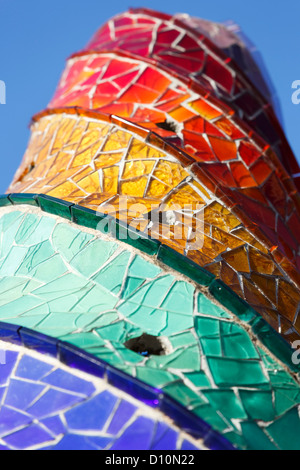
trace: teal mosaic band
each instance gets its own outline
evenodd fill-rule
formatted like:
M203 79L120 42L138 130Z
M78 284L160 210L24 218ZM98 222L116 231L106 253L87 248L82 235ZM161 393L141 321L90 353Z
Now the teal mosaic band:
M217 280L214 275L186 258L171 248L162 246L159 241L148 238L147 240L141 232L141 238L136 240L128 239L122 239L123 242L127 242L144 252L152 255L170 267L176 270L201 285L209 286L209 290L213 297L236 315L243 321L247 322L251 326L254 333L260 340L279 360L283 362L295 373L300 373L300 365L294 364L291 359L293 352L289 344L285 342L281 336L249 305L220 280ZM108 217L90 209L48 196L37 194L25 194L16 194L0 195L0 206L19 205L30 205L39 207L44 211L70 220L79 225L93 229L97 229L99 223L104 217Z

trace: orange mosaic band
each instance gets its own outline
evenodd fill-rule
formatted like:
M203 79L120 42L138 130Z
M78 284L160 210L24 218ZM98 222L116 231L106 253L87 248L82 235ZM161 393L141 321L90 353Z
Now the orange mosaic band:
M76 105L85 108L91 108L103 113L117 114L124 118L154 131L159 134L167 141L182 149L201 165L206 167L207 173L214 178L220 187L232 189L231 195L246 213L250 213L251 219L261 227L267 237L271 238L274 246L279 246L284 255L297 265L300 220L299 215L299 201L296 187L273 150L249 129L236 122L234 111L217 103L209 98L191 91L181 83L176 87L180 91L181 97L173 90L176 84L171 76L167 77L159 70L152 67L145 68L144 62L132 62L109 55L92 56L84 57L81 65L83 76L78 71L79 64L71 62L62 78L61 84L50 106ZM126 69L120 77L117 73L120 65ZM128 84L120 90L120 86L124 83ZM168 130L166 123L170 122ZM277 223L278 230L274 231Z
M300 300L300 283L299 274L292 264L264 234L256 224L252 222L230 196L223 191L207 173L205 167L201 167L158 135L116 117L101 116L97 113L73 108L45 112L35 119L32 129L32 137L21 167L9 192L42 193L69 201L97 211L113 213L117 217L176 250L217 276L255 309L290 342L299 337L299 323L297 314ZM190 204L192 213L182 221L178 218L175 223L168 224L166 220L151 221L150 228L148 215L154 205L163 213L176 205L175 215L185 208L186 204ZM199 207L204 219L202 245L198 247L192 244L189 235L199 220ZM126 208L120 210L120 201L126 199Z
M210 22L182 14L172 16L144 8L137 8L113 18L97 32L83 52L107 50L142 58L146 61L151 61L159 68L166 68L177 77L190 81L189 86L192 90L194 85L202 84L206 92L220 100L236 110L244 122L248 122L251 128L272 146L289 172L294 175L299 173L299 165L291 150L274 111L275 107L272 96L259 68L247 50L243 41L226 27L219 24L213 27ZM230 55L231 45L237 45L242 52L243 60L238 64L238 55Z

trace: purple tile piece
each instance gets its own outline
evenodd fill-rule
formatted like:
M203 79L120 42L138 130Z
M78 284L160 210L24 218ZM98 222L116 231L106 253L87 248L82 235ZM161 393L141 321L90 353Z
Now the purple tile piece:
M41 392L45 389L44 385L37 384L17 379L11 379L8 388L7 394L5 398L5 404L13 407L20 410L25 410Z
M69 429L76 430L101 430L112 412L117 401L117 398L108 391L104 391L95 397L72 409L65 414Z
M13 351L6 351L6 363L4 364L0 364L0 385L4 385L7 381L10 376L13 369L15 365L17 357L18 357L18 353Z
M7 392L5 396L6 386L0 385L0 399L5 397L5 404L0 407L0 437L11 447L17 449L31 448L35 446L44 450L99 450L103 449L120 450L175 450L178 437L178 433L165 423L156 421L155 417L138 416L130 426L126 427L138 409L136 405L119 398L113 393L107 390L97 393L93 383L76 376L76 372L72 373L53 366L31 357L27 354L19 353L20 361L16 371L13 370L18 356L15 352L7 351L7 363L3 369L2 379L7 386ZM106 436L98 436L100 432L108 421L109 423ZM60 413L64 414L67 424L67 429L61 419ZM55 439L63 435L60 442L56 444ZM123 427L125 430L121 436L117 438ZM186 448L195 449L186 442ZM16 376L10 378L12 370Z
M53 439L50 434L49 434L43 429L39 425L33 424L29 426L10 435L3 438L4 442L5 442L14 447L21 450L30 447L34 446L51 441Z
M0 451L4 450L8 451L6 450L11 450L9 448L4 446L0 445Z
M162 438L162 439L157 442L152 448L151 450L176 450L177 441L178 437L178 433L177 432L173 430L169 430Z
M152 444L151 450L176 450L176 446L178 437L178 433L174 430L173 430L166 426L166 429L164 433L160 433L158 429L155 437L153 445Z
M186 440L184 440L181 447L181 450L200 450L196 447L190 442Z
M130 419L137 409L134 405L130 403L123 400L122 400L118 407L110 424L108 428L107 432L111 434L118 434L119 432L122 428L128 421Z
M27 415L16 410L11 409L6 407L7 406L2 406L0 410L0 437L7 434L11 431L20 427L21 426L26 426L32 421L31 417Z
M87 437L78 435L69 434L65 436L64 436L60 442L54 447L51 449L54 450L98 450L98 447L89 442Z
M149 418L142 417L138 417L131 425L114 444L109 450L149 450L151 445L152 438L154 429L154 422Z
M167 431L169 428L169 426L165 423L161 421L162 422L157 422L155 429L155 434L153 440L153 445L155 445L163 436Z
M91 443L95 445L96 445L99 450L105 449L110 443L112 440L112 438L104 437L89 437L88 440Z
M111 442L111 438L103 437L97 437L83 436L71 434L67 434L55 447L52 447L52 450L102 450Z
M57 384L61 384L61 388L77 393L84 395L89 395L95 393L95 388L92 383L77 377L61 369L57 369L49 374L48 376L43 379L43 382L52 385L57 386Z
M43 425L47 427L50 433L56 436L60 434L66 434L66 430L59 416L53 416L40 421Z
M4 394L6 390L6 387L0 387L0 401L1 403Z
M42 418L66 409L82 401L82 398L77 396L56 390L51 389L43 395L34 405L28 408L27 412L38 418Z
M27 356L23 356L17 368L15 375L19 377L24 378L35 381L39 380L53 369L53 366L26 355Z

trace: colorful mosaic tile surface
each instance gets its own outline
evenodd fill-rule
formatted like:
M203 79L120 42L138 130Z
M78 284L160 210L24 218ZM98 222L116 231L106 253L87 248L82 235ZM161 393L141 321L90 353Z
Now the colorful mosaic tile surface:
M4 422L11 423L0 437L2 445L12 448L105 448L182 449L202 448L277 449L300 449L298 365L292 360L291 344L300 337L300 266L299 243L300 226L299 167L282 131L274 92L236 28L219 25L185 15L171 16L143 9L133 9L110 20L95 35L87 47L70 58L49 108L33 117L29 146L6 196L0 197L0 340L19 344L7 352L14 363L39 360L47 369L48 359L31 352L32 348L55 357L55 380L45 392L44 375L19 379L13 366L2 385ZM115 388L81 395L67 384L78 382L81 368ZM57 395L58 408L52 411L50 426L41 421L45 406L44 393L71 393L74 403ZM25 401L16 406L6 401L12 382ZM118 389L135 397L136 405L118 396ZM27 417L19 431L17 414L15 424L11 410ZM96 409L105 395L110 413ZM156 410L153 418L146 411L144 401ZM39 409L38 424L30 407ZM76 369L66 372L60 362ZM93 376L85 379L92 391ZM117 420L119 424L114 432L110 425Z

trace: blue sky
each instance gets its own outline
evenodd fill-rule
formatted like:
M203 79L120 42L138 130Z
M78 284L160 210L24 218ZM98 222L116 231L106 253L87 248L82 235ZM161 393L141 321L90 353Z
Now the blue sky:
M164 11L168 13L184 12L207 19L221 22L232 19L239 24L260 50L278 93L282 108L287 136L294 151L300 160L300 105L293 105L291 99L292 91L291 86L293 81L300 80L300 63L299 59L300 41L300 0L252 0L248 2L240 0L183 0L167 0L163 1L153 0L128 1L120 0L109 1L93 0L0 0L0 80L6 81L7 105L0 105L0 155L1 161L0 184L0 193L5 192L22 157L29 137L28 125L32 115L46 107L53 94L67 57L72 53L82 48L100 25L110 17L131 7L143 6Z

